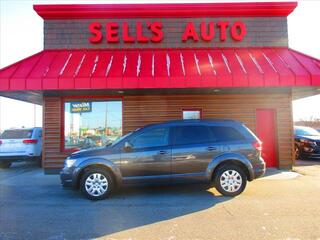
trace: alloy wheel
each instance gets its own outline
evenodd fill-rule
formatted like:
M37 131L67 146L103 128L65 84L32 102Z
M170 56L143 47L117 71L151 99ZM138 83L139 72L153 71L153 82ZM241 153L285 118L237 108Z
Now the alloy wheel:
M243 181L241 176L240 173L235 170L225 170L227 171L223 172L220 178L220 184L224 191L225 190L227 192L232 193L236 192L241 188Z
M103 174L99 173L94 173L90 175L89 175L86 180L85 183L85 188L88 194L89 194L92 196L97 197L101 196L106 193L106 192L108 189L108 181L106 177Z

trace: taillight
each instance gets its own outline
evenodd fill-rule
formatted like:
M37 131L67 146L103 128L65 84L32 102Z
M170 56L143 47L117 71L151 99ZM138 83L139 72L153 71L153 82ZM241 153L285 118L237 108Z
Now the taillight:
M262 142L260 141L256 141L252 143L252 145L256 150L261 151L262 151Z
M22 143L27 144L35 144L39 141L36 139L26 139L22 141L24 142Z

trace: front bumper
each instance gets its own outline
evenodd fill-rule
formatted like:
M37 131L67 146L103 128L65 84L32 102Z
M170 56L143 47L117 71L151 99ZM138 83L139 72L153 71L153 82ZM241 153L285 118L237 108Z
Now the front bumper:
M320 146L318 145L314 146L313 144L312 146L302 147L300 147L300 155L302 159L320 159Z
M73 169L71 168L64 167L61 171L60 173L60 177L61 183L63 187L67 187L76 188L77 184L77 183L74 177L73 173Z
M320 154L318 153L310 153L302 152L301 154L301 158L304 159L320 159Z

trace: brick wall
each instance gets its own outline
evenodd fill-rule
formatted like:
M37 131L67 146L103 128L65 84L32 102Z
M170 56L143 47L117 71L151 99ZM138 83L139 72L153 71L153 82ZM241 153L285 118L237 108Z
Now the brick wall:
M194 48L217 47L239 47L262 46L288 46L287 20L286 17L231 17L229 18L174 18L152 19L147 18L143 19L96 19L74 20L46 20L44 24L44 43L45 49L66 48L113 48L117 49L126 48ZM117 22L121 26L123 21L128 21L130 28L129 34L135 35L135 23L139 21L143 23L150 22L161 21L163 24L164 39L159 43L108 43L104 42L97 44L89 44L88 39L91 35L88 29L89 23L99 21L104 26L106 22ZM186 23L191 21L194 22L195 26L199 26L201 21L207 22L212 21L216 23L219 21L228 21L232 23L236 21L242 21L246 24L247 34L243 41L234 41L230 36L230 31L227 31L227 40L224 42L220 42L218 28L215 29L216 35L215 39L210 42L200 41L195 43L191 40L182 44L181 38L185 28ZM145 27L143 32L147 35L152 35ZM119 37L122 33L120 27L119 29Z

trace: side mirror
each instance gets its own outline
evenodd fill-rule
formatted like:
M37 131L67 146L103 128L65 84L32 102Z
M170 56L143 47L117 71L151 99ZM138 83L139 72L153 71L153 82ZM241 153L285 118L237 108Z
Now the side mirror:
M131 152L133 149L133 145L131 143L127 142L125 142L124 146L124 150L127 152Z

